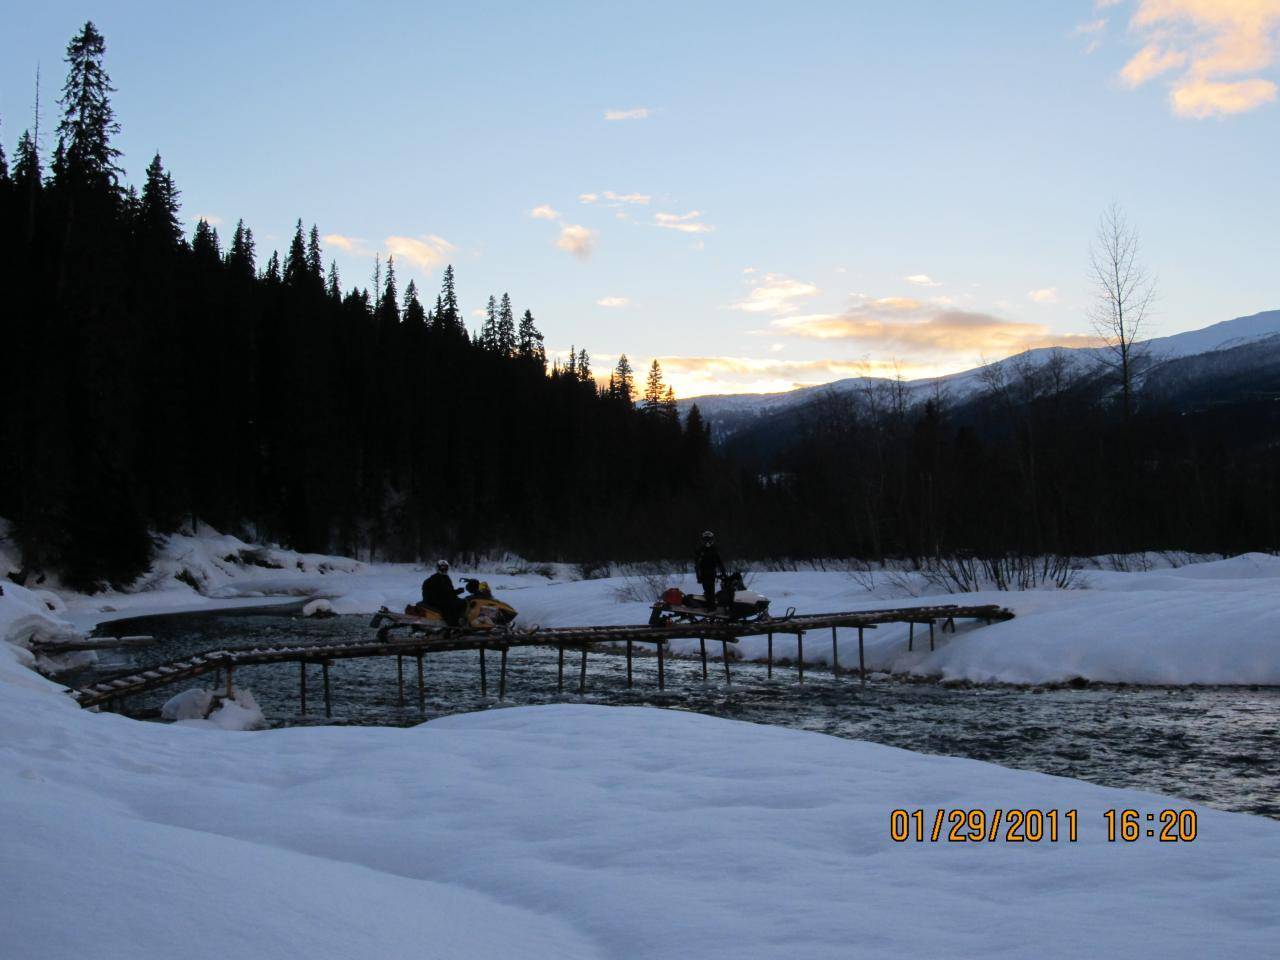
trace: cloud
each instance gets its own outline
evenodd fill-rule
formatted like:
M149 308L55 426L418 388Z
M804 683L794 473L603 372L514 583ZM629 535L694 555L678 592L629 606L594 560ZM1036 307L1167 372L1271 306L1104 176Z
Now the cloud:
M1057 287L1050 287L1034 290L1028 292L1027 297L1032 301L1038 303L1055 303L1059 302L1059 297Z
M1088 42L1085 48L1086 55L1094 53L1100 46L1105 35L1109 20L1105 17L1078 24L1072 32L1072 36L1088 38Z
M470 311L470 315L473 317L482 319L487 318L488 314L486 309L480 308L475 308Z
M931 375L932 369L907 366L893 360L835 359L786 360L778 358L758 358L727 356L665 356L657 358L667 381L681 397L717 394L780 392L858 376L894 377L900 374L910 377Z
M927 287L936 287L942 284L925 274L915 274L904 277L906 281L916 285Z
M650 118L652 112L650 108L644 107L638 107L626 109L607 109L604 113L604 119L608 121L637 120Z
M1124 84L1133 89L1160 75L1175 73L1170 83L1170 102L1175 115L1198 119L1246 112L1277 100L1277 83L1256 74L1275 66L1280 38L1280 0L1139 0L1129 28L1143 39L1144 45L1124 66L1119 75Z
M817 295L820 291L816 285L779 274L770 273L759 279L745 298L731 305L731 309L739 310L751 313L769 313L780 314L791 313L798 309L797 302Z
M542 204L529 211L529 216L535 219L549 220L554 221L558 220L560 216L559 212L555 210L548 204Z
M560 249L572 254L580 259L587 259L593 251L597 237L597 232L581 225L563 224L555 245Z
M189 218L189 222L196 223L203 219L210 225L214 227L221 225L223 221L220 216L211 214L201 214Z
M453 244L436 235L424 235L419 237L389 236L384 241L384 246L390 254L412 263L425 270L444 262L448 255L456 249Z
M617 296L608 296L599 299L595 302L598 306L610 308L622 307L627 306L630 302L629 298Z
M322 235L322 240L324 244L338 248L348 252L363 252L364 241L358 238L354 238L335 233Z
M659 212L654 215L654 225L687 233L699 234L713 232L714 226L700 222L701 212L695 210L681 215Z
M959 359L955 355L996 359L1034 348L1050 346L1093 346L1098 342L1093 336L1055 334L1042 324L1007 320L988 313L956 310L906 298L870 298L859 296L845 312L783 317L773 320L767 333L853 344L884 353L902 352L918 360L927 357Z
M589 204L597 202L602 197L614 205L623 204L629 204L648 205L652 198L649 194L633 193L621 194L606 190L603 194L591 193L583 193L579 195L580 202Z

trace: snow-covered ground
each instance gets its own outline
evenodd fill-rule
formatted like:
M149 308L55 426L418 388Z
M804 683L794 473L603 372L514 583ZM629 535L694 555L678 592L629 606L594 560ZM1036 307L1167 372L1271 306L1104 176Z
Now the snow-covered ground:
M502 710L445 718L414 728L301 728L245 733L146 723L78 710L56 688L17 663L15 648L0 644L0 914L5 958L228 957L652 958L1162 957L1270 956L1280 940L1280 822L1198 808L1198 838L1189 843L1107 843L1103 810L1188 808L1184 801L808 733L659 710L566 705ZM1079 842L894 843L889 836L892 809L1078 809Z
M948 603L994 603L1011 608L1017 618L989 626L961 621L956 635L938 633L936 650L931 652L920 628L913 651L907 652L907 627L885 626L865 634L869 668L946 679L1031 684L1084 680L1144 684L1280 684L1280 557L1249 553L1234 558L1138 572L1086 571L1079 576L1079 589L939 594L921 577L880 578L871 587L843 572L809 571L753 574L751 586L769 596L776 616L790 607L809 612ZM335 613L368 615L384 605L396 610L417 597L426 571L418 564L377 564L249 546L232 537L206 533L198 537L169 536L153 571L131 592L83 596L47 590L15 592L17 606L0 596L0 630L8 617L24 617L27 625L46 605L45 630L88 629L105 620L156 613L326 599ZM520 611L520 624L545 626L644 623L654 585L633 577L575 581L569 566L541 565L537 574L524 564L479 571L454 570L455 580L474 572ZM827 634L810 634L803 648L807 662L829 663L832 649ZM768 639L761 635L740 641L737 653L746 659L764 658ZM856 634L842 630L840 656L844 666L856 664ZM794 658L797 651L793 636L776 635L775 657ZM690 575L676 571L666 581L697 590ZM697 641L672 644L677 652L693 652Z
M230 544L170 543L148 591L88 598L2 587L0 660L0 917L5 957L364 957L873 957L1186 957L1271 955L1280 939L1280 822L1198 807L1198 836L1190 843L1107 842L1104 809L1187 809L1186 801L809 733L660 710L562 705L449 716L415 728L299 728L236 734L199 720L165 726L79 710L58 686L33 672L26 645L113 616L323 595L341 612L364 612L412 598L424 573L409 566L367 565L272 552L272 569L211 556ZM1280 560L1251 556L1146 574L1091 573L1089 589L980 595L1015 608L1017 620L940 638L939 650L905 656L903 638L887 630L869 635L873 666L1028 681L1094 674L1100 679L1277 681ZM1079 842L894 843L889 835L892 809L1078 809ZM534 623L637 622L647 612L643 600L618 600L634 580L570 581L497 572L484 575ZM839 609L907 602L877 596L841 573L758 574L753 585L774 597L775 608ZM830 645L815 636L805 653L825 658ZM204 592L173 579L185 569Z

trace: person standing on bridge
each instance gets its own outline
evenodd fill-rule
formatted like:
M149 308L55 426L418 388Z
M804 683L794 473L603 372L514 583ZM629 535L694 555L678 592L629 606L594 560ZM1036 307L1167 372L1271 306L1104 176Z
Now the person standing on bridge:
M422 585L422 598L423 604L439 611L450 625L458 625L458 621L466 606L465 602L457 596L463 592L462 586L455 588L448 573L449 565L447 561L439 560L436 566L436 573L427 578Z
M695 553L695 574L704 591L706 604L710 608L716 605L716 588L717 574L724 575L726 570L715 542L713 531L707 530L702 533L702 543Z

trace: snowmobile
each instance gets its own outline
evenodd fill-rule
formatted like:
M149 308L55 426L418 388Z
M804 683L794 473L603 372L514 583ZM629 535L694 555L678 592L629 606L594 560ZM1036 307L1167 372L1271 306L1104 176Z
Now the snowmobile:
M716 592L713 604L709 606L703 593L685 593L677 587L668 587L653 605L649 623L654 626L676 622L729 621L750 621L768 619L770 600L759 593L746 589L741 572L720 576L721 589Z
M518 615L516 610L508 604L495 598L492 594L488 583L471 578L464 581L466 592L463 610L458 622L450 623L441 611L422 602L407 604L403 614L397 614L384 607L375 615L371 626L378 627L384 620L396 623L407 624L416 630L432 631L461 630L490 630L507 628Z

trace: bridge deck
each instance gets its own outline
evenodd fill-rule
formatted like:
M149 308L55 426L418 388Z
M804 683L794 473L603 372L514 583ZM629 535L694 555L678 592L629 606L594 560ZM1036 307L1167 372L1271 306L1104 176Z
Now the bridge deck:
M392 617L371 639L354 641L242 645L217 649L146 668L71 691L82 707L99 706L163 686L226 670L228 696L235 666L293 662L301 664L303 709L305 713L305 665L319 663L324 669L325 689L328 693L328 664L339 659L396 656L403 699L403 657L412 657L418 661L419 699L422 703L422 658L431 653L470 650L480 651L481 690L486 690L484 651L493 650L501 653L500 693L504 696L507 652L512 647L548 646L559 647L562 688L565 647L582 650L581 687L585 686L587 648L596 643L625 643L630 686L632 645L636 643L655 645L659 660L659 685L664 686L664 657L666 644L677 639L700 639L705 679L707 668L705 640L714 640L726 645L746 636L770 635L768 664L772 676L772 634L795 634L802 645L805 632L831 628L834 655L838 628L859 629L859 667L865 683L865 663L862 653L862 631L890 623L910 623L912 644L915 624L928 625L932 649L934 628L939 621L953 628L955 618L994 621L1012 619L1013 613L996 605L965 606L945 605L802 615L745 622L707 622L688 624L565 627L501 633L480 631L440 633L416 632L412 620ZM796 665L803 679L803 647ZM727 680L730 658L723 657ZM396 637L393 632L404 629L407 633Z

